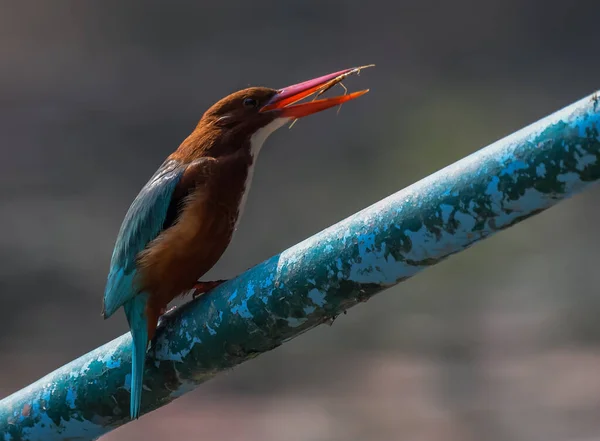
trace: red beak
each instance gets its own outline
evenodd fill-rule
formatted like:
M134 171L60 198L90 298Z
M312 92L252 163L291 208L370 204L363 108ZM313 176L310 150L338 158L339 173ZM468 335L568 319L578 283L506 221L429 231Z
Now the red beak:
M310 80L278 90L268 103L259 110L263 112L276 110L280 112L279 117L296 118L300 118L338 105L356 98L368 92L368 89L348 94L294 105L297 102L315 93L319 94L327 90L347 77L351 75L359 73L361 69L372 66L372 65L347 69Z

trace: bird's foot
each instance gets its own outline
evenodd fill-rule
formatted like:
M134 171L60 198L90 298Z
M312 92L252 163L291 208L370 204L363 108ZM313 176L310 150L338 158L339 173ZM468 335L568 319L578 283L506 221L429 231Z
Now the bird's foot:
M216 280L218 281L198 282L193 287L194 291L191 297L194 299L203 294L213 289L221 284L227 280Z

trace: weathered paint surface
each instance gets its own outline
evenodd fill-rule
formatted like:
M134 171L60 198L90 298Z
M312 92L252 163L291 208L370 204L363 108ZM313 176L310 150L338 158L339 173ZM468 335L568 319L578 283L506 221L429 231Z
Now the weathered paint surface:
M218 288L208 296L181 307L165 319L147 358L142 410L146 413L166 404L222 371L274 348L360 302L492 234L536 214L600 179L600 107L594 94L460 161L364 210L266 261ZM0 436L5 441L36 440L92 440L128 421L130 368L130 338L127 334L87 354L0 402Z

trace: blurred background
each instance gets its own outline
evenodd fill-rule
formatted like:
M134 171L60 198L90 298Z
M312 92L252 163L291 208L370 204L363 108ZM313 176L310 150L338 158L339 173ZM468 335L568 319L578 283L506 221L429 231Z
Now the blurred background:
M100 315L103 289L116 234L130 202L166 156L188 135L205 109L226 94L249 85L280 87L354 65L377 63L377 67L344 82L352 90L370 86L372 92L355 103L303 120L272 135L262 153L240 230L212 276L229 277L476 150L600 88L599 27L600 1L463 0L399 1L170 1L0 1L0 398L128 330L122 313L105 322ZM111 433L105 440L349 441L600 440L600 272L597 268L600 212L600 188L595 188L488 240L349 311L330 327L321 327L206 384L165 408Z

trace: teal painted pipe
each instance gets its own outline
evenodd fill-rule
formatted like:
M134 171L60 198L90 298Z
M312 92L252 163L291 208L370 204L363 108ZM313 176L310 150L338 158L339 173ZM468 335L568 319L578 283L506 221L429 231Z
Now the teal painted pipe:
M469 156L294 246L219 287L209 294L187 304L165 317L147 358L142 412L147 413L168 403L219 373L271 349L320 324L389 287L497 232L538 213L581 190L600 178L600 107L598 97L594 94ZM39 440L92 440L128 422L130 371L130 335L126 334L68 364L0 402L0 435L4 441Z

